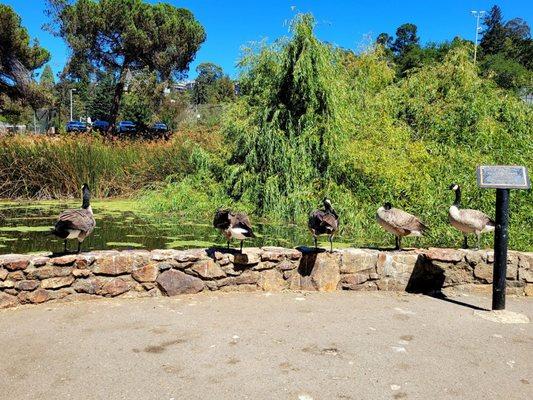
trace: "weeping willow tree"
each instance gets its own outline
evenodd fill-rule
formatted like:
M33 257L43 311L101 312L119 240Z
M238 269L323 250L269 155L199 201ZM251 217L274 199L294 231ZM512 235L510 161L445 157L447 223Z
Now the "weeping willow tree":
M189 174L166 192L165 204L178 204L180 210L193 204L204 204L207 213L220 206L230 206L252 212L255 216L291 220L303 225L302 219L326 195L332 199L341 217L341 234L352 245L391 245L390 238L375 222L375 210L386 201L420 216L432 229L419 245L446 246L461 244L461 235L449 225L446 212L454 197L447 188L453 181L464 186L464 206L483 210L493 216L494 192L476 188L475 167L480 164L519 164L531 167L533 159L533 108L522 101L513 92L500 89L491 81L479 76L471 56L472 48L467 45L451 49L442 61L427 64L399 79L382 48L373 46L358 54L320 42L314 35L312 17L305 15L296 18L292 28L292 36L268 46L263 44L247 52L242 60L241 95L225 117L221 132L221 146L204 154L205 163L193 159L190 164L204 169ZM511 204L510 244L512 248L530 250L533 243L533 233L529 228L533 223L533 192L516 190ZM486 236L483 244L488 246L492 238Z
M240 63L244 71L241 80L242 97L229 116L226 131L233 148L227 180L233 196L255 205L257 213L282 216L293 220L311 205L316 205L318 196L322 195L327 188L332 173L331 167L335 154L333 150L342 144L345 138L340 127L342 120L337 102L342 101L344 80L339 75L339 56L337 50L319 41L313 34L314 20L310 15L300 15L292 24L292 39L280 41L271 46L262 46L258 52L249 51Z

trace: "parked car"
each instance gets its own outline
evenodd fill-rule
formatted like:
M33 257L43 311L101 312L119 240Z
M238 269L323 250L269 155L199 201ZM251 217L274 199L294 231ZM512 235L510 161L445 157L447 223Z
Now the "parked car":
M152 132L162 134L168 132L168 126L164 123L159 122L152 125L151 130Z
M92 124L93 131L94 130L101 132L107 132L109 128L110 125L109 122L102 120L95 120Z
M85 122L77 121L71 121L67 123L66 127L66 131L69 132L85 132L87 129L87 125Z
M135 133L137 129L136 125L133 122L129 121L121 121L117 123L116 128L116 132L119 133Z

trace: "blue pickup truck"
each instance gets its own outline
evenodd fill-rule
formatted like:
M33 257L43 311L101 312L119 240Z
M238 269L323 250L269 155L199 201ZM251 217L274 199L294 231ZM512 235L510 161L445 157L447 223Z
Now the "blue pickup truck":
M92 124L92 129L96 131L103 132L107 132L110 126L109 122L102 120L95 120Z
M66 131L69 132L86 132L87 130L87 125L85 122L77 121L69 121L66 126Z
M121 121L116 124L116 132L120 134L121 133L134 133L138 130L136 126L133 122L129 121Z

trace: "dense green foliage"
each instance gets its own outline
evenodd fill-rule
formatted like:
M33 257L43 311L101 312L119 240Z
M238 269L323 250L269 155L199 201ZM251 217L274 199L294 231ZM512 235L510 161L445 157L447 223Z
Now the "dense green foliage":
M374 221L375 211L385 200L418 215L431 226L431 233L422 243L437 245L448 245L460 240L460 234L448 225L447 210L454 196L447 188L453 181L464 187L464 206L485 210L492 215L495 192L477 189L475 181L475 165L492 163L531 165L533 154L532 130L533 110L513 93L498 88L491 80L479 77L473 64L470 46L459 44L450 50L441 63L427 63L400 81L383 48L372 48L360 55L334 48L317 40L312 31L314 21L308 16L302 16L295 24L293 38L248 53L242 61L241 96L227 115L223 128L228 152L210 156L205 164L214 166L181 181L177 179L160 194L159 209L182 210L189 208L184 199L193 198L201 203L211 198L212 208L236 201L259 216L304 223L307 214L326 195L332 199L341 216L343 234L353 238L357 244L384 244L388 239ZM531 231L533 210L531 192L513 191L511 230L511 247L530 249L533 241ZM216 181L223 181L225 191L221 193Z
M234 99L234 86L230 78L224 74L221 67L212 63L202 63L195 69L198 74L192 91L193 101L197 104L214 104L226 101L230 101Z
M495 5L484 19L484 28L482 39L480 43L482 64L481 62L482 71L485 76L491 76L501 87L529 92L533 91L533 42L528 24L520 18L515 18L508 21L504 21L501 9Z
M72 56L69 62L68 71L75 76L88 79L91 73L102 71L113 72L116 79L113 102L110 114L110 122L115 122L118 112L128 71L134 71L146 68L157 73L159 79L165 80L186 70L205 38L205 31L190 11L164 3L150 4L140 0L78 0L72 4L65 0L50 0L60 36L64 38L72 50Z
M27 30L21 24L21 19L10 6L0 4L0 114L20 113L23 102L28 103L35 107L49 100L39 90L32 78L33 72L45 64L50 59L50 54L35 40L31 43Z

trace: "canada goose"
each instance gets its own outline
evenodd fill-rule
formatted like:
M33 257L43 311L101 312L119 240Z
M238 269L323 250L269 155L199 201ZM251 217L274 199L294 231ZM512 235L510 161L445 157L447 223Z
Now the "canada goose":
M330 252L332 252L332 245L333 237L338 228L339 220L338 215L333 208L330 199L324 198L323 202L324 210L318 210L312 211L309 215L308 226L314 238L315 250L317 247L317 236L324 235L328 235L328 239L330 243Z
M82 191L82 208L80 209L67 210L61 213L53 229L51 227L51 233L64 240L64 251L66 254L67 248L67 239L78 239L78 248L77 252L79 253L81 248L81 242L92 232L96 225L92 209L90 205L90 193L88 185L84 184L81 189Z
M234 238L241 241L240 248L242 254L243 241L248 238L255 238L249 218L245 213L237 212L233 212L227 209L218 209L215 214L213 224L214 227L221 230L221 231L227 239L228 249L230 244L230 240Z
M395 249L397 250L401 249L401 238L404 236L422 236L428 228L421 222L419 218L402 210L392 207L391 203L386 202L382 207L378 208L376 216L377 222L387 231L395 235Z
M477 237L477 247L480 248L480 237L483 232L495 231L495 222L485 214L480 211L472 209L460 209L459 207L461 199L461 190L459 185L452 183L448 189L455 191L455 201L449 209L449 220L451 225L463 233L464 239L463 248L468 248L467 237L467 233L475 233Z

